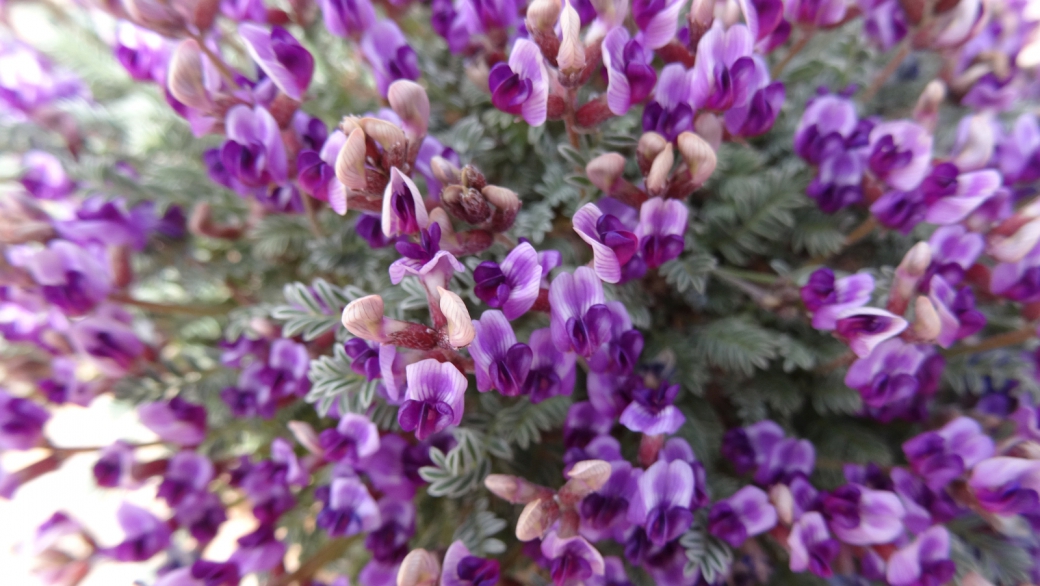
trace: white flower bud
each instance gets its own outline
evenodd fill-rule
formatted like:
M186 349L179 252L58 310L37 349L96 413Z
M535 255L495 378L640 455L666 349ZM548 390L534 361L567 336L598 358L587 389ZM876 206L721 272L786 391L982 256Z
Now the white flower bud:
M422 549L416 549L409 552L402 562L398 572L396 582L397 586L436 586L440 576L440 564L435 556L429 551Z
M689 168L693 182L698 186L703 185L714 171L717 165L717 155L709 143L699 136L691 132L683 132L677 137L678 151Z
M371 341L382 342L387 341L383 326L384 312L384 303L379 295L370 295L351 302L345 307L342 313L342 323L349 332L358 337Z
M455 348L461 348L469 345L475 337L475 330L469 313L462 299L453 292L438 286L437 290L440 297L439 306L447 321L448 343Z

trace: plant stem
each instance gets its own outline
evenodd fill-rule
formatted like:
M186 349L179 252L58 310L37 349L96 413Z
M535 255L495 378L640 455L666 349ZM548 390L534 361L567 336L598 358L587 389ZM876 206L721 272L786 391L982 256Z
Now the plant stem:
M908 34L906 38L900 43L899 49L885 68L877 76L862 96L863 102L870 102L873 98L911 52L911 44L910 40L913 34Z
M997 335L984 339L980 343L973 345L961 345L955 348L943 352L944 356L949 357L968 354L984 352L1009 346L1019 345L1037 336L1035 324L1031 324L1022 329Z
M204 38L200 35L189 32L189 36L196 41L203 53L207 56L223 77L232 87L236 89L240 87L234 77L234 75L229 68L224 62L221 57L214 53L206 44Z
M800 37L792 46L782 60L775 65L771 73L771 77L776 80L793 58L799 54L806 46L813 37L817 29L813 28L806 31Z
M309 224L310 229L313 235L318 238L324 238L325 234L318 221L314 203L309 195L301 194L301 198L303 205Z
M861 224L852 231L846 238L844 245L844 247L850 246L861 240L870 234L877 227L877 221L875 216L871 215Z
M716 267L713 272L757 283L771 285L775 284L782 278L778 276L766 273L727 267Z
M60 453L64 455L68 455L82 453L87 453L101 451L109 447L110 446L94 446L72 447L51 446L51 450L56 453ZM133 449L163 445L163 441L154 441L152 442L137 444L129 444L129 448Z
M116 293L110 296L111 300L127 305L135 306L144 310L159 313L176 314L196 316L206 316L225 315L230 308L226 305L192 306L194 305L179 305L149 302L133 298L126 294L122 293Z
M323 567L342 555L355 540L355 538L344 539L339 537L328 541L310 558L303 562L296 571L276 578L268 582L266 586L287 586L294 583L303 584L307 582Z

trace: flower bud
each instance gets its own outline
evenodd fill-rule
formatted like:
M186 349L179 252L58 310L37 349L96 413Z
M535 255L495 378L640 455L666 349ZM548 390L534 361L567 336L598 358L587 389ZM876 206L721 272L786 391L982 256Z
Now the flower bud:
M576 463L568 473L569 481L559 490L558 495L561 503L565 505L574 505L589 494L601 488L610 477L612 470L611 466L608 462L601 460L589 460Z
M197 40L188 38L181 42L173 53L168 66L167 86L170 92L177 100L190 107L207 113L212 109L213 105L205 86L203 75L203 61L205 57Z
M516 536L519 540L525 542L542 538L549 529L560 517L559 505L550 497L529 502L522 511L517 521Z
M700 38L711 28L714 18L715 0L692 0L687 18L689 27L690 37L690 46L696 47Z
M925 274L931 262L932 251L929 244L922 241L913 246L906 254L896 269L887 306L888 311L901 316L905 311L921 277Z
M340 121L339 128L347 137L356 129L360 129L361 127L359 118L355 116L346 116Z
M915 319L907 336L915 342L928 343L935 341L940 334L942 325L937 311L931 300L924 296L918 296L914 303L915 311Z
M426 135L430 116L430 104L428 96L424 88L413 81L401 79L394 82L389 86L387 97L392 109L401 118L410 139L417 140Z
M622 177L626 162L623 156L617 153L611 152L596 157L587 163L586 168L586 174L590 182L606 194L609 195L614 191L614 187L617 181Z
M718 150L722 142L723 134L723 128L722 123L718 116L707 112L702 112L696 117L694 123L694 129L697 135L705 139L715 152Z
M981 169L987 165L992 158L995 150L996 137L994 132L992 116L987 112L973 115L968 123L968 131L966 139L952 162L956 165L961 172L967 172Z
M475 330L469 313L462 299L454 292L438 287L440 309L447 321L448 343L454 348L461 348L469 345L475 337Z
M364 191L367 186L365 171L366 147L366 139L364 131L360 128L356 128L351 132L337 156L335 168L337 179L351 190Z
M709 143L699 136L690 132L683 132L677 137L678 150L689 169L693 183L697 186L703 185L715 170L717 163L717 155Z
M667 187L669 178L674 161L674 149L670 142L655 158L646 177L646 186L648 193L652 196L657 196L662 194Z
M988 241L987 252L998 261L1006 263L1014 263L1019 261L1027 255L1040 241L1040 217L1028 222L1016 230L1012 235L1005 237L998 235L991 234Z
M527 29L530 31L539 31L554 34L554 27L561 14L562 7L560 0L533 0L528 7L526 14Z
M390 152L398 151L403 152L406 141L406 136L402 129L390 122L375 118L366 118L361 119L359 123L366 136L371 138L383 147L385 151Z
M669 143L663 136L655 132L646 132L640 138L637 145L637 162L641 171L645 176L649 171L650 167L657 156Z
M789 525L793 522L794 506L794 498L792 493L788 486L784 484L776 484L769 488L769 495L770 501L776 509L779 520L785 525Z
M551 498L553 492L545 487L530 482L525 479L515 476L500 474L491 474L485 478L484 484L487 489L500 498L514 504L526 504L538 498Z
M458 185L449 185L443 189L441 196L442 203L457 217L471 224L478 225L488 220L491 216L492 211L488 202L479 190L472 188L468 188Z
M311 453L320 456L324 455L324 451L320 444L319 436L310 424L302 421L291 421L286 424L288 428L298 443L303 446Z
M371 341L382 342L386 341L386 333L383 328L384 310L384 303L379 295L370 295L353 301L344 308L341 321L345 328L352 334L360 338Z
M185 18L185 20L199 30L204 31L211 27L220 6L220 0L175 0L170 3L175 11Z
M560 25L562 37L557 56L558 69L562 75L562 83L566 86L573 86L577 81L577 77L585 66L585 49L580 37L580 18L575 8L567 1L560 16Z
M403 560L398 571L396 582L397 586L436 586L440 576L440 565L436 557L429 551L422 549L416 549L409 552Z
M445 186L459 184L461 181L461 170L455 165L445 158L438 156L434 156L431 160L431 169L435 178Z
M935 79L927 84L924 90L918 99L913 113L913 117L919 124L930 132L934 131L938 121L939 108L945 98L946 92L946 88L942 81Z
M134 23L168 37L177 37L182 35L185 27L185 22L181 15L170 7L170 3L156 0L123 0L122 4L127 14Z
M461 170L462 179L461 183L465 186L479 190L486 186L487 184L485 176L475 167L471 165L465 165Z
M495 206L495 210L492 216L491 230L495 232L504 232L511 227L521 206L521 202L517 194L511 190L506 188L487 184L480 192L488 202Z
M115 287L121 289L127 287L133 280L133 271L131 261L131 248L127 245L118 245L110 246L107 251L110 273L112 276L112 282Z

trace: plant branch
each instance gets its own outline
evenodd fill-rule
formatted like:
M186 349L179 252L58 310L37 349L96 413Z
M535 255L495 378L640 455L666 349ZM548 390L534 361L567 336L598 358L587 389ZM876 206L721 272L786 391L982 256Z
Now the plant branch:
M147 311L158 313L175 314L197 316L208 316L225 315L232 308L226 305L181 305L158 303L145 301L133 298L124 293L115 293L110 296L111 300L120 303L137 307Z
M1019 345L1035 337L1036 337L1036 325L1032 324L1022 329L997 335L984 339L980 343L973 345L961 345L955 348L943 351L943 355L948 357L985 352L1009 346Z
M886 67L878 74L862 96L862 99L865 103L871 101L911 52L911 44L910 40L913 34L908 34L906 38L901 42L898 50Z
M310 558L303 562L296 571L276 578L268 582L266 586L287 586L294 583L299 584L307 583L320 569L345 553L349 546L354 542L356 538L345 539L341 538L335 538L327 542Z
M313 235L318 238L323 238L326 236L318 221L314 202L309 195L301 194L301 199L308 221L310 229Z
M771 72L771 76L775 81L790 62L804 49L815 34L816 28L806 30L792 46L786 55L773 68Z

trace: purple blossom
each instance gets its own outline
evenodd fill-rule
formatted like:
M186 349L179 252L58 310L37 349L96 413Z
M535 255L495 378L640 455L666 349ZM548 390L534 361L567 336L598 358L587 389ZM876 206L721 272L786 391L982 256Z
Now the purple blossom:
M749 538L772 529L777 524L777 511L770 502L767 494L756 486L745 486L730 497L717 502L710 511L708 522L708 528L711 533L734 547L738 547Z
M856 360L849 369L845 378L845 384L859 392L867 406L877 408L911 398L921 390L921 382L918 375L926 357L916 346L908 344L897 338L885 342L877 346L869 356Z
M397 564L408 554L408 542L415 532L415 506L410 500L406 500L384 497L378 503L381 522L379 527L367 535L365 541L365 547L372 553L374 561L386 564Z
M992 270L990 281L990 293L1015 301L1028 303L1040 300L1040 243L1020 260L1016 262L1003 262L996 265Z
M531 403L538 403L554 397L570 395L574 390L575 366L577 359L573 352L562 352L557 350L552 340L552 331L548 328L543 328L530 333L530 337L527 341L531 351L530 369L523 383L523 394L529 398Z
M392 20L383 19L364 27L364 35L360 43L362 53L371 66L380 94L385 97L391 83L399 79L416 80L420 77L417 57L414 51L408 44L402 32Z
M594 256L594 267L597 276L605 282L618 283L622 278L622 268L638 252L639 238L624 225L616 216L602 212L595 204L588 203L573 215L573 226L576 233L592 247Z
M19 182L35 197L39 199L57 200L62 199L71 193L76 187L65 172L60 160L53 155L44 151L34 150L24 154L22 158L23 172Z
M732 25L725 31L721 22L717 20L710 30L700 38L697 48L697 61L692 73L692 95L694 104L701 108L718 111L725 111L736 105L746 104L754 90L751 86L757 76L755 60L752 56L755 39L749 29L741 24Z
M661 546L678 537L690 527L693 521L693 515L689 508L694 493L694 477L690 465L680 459L669 462L659 461L652 465L638 479L638 495L633 495L632 502L628 509L627 517L630 522L643 527L650 542L656 546Z
M464 406L464 394L467 387L466 377L451 363L441 363L430 358L407 366L406 370L407 384L407 392L398 414L398 421L404 431L416 431L416 437L421 440L450 426L459 425L462 419Z
M638 480L642 474L641 470L624 461L612 461L611 466L611 476L601 488L585 497L581 502L578 508L581 518L581 534L593 541L611 538L621 541L633 523L627 518L633 499L640 498Z
M115 57L135 81L148 81L165 84L167 73L167 66L171 51L171 43L159 34L126 21L119 21L116 26Z
M784 12L788 19L794 22L815 27L827 28L839 24L845 17L849 4L844 0L793 0L785 3Z
M323 502L324 506L317 516L316 524L327 532L330 537L348 537L359 533L373 531L381 525L380 510L365 486L356 478L334 478L330 486L319 488L315 497Z
M469 348L474 364L478 391L485 392L495 388L505 396L515 396L521 394L532 363L533 353L528 344L518 343L512 328L504 314L496 309L484 312L479 320L473 322L476 335Z
M588 586L632 586L632 584L628 579L625 569L624 564L620 558L612 556L604 557L605 567L605 572L603 576L594 576L587 581Z
M327 460L337 462L345 462L351 465L357 465L359 461L377 452L380 445L380 439L378 429L366 416L353 413L346 413L340 420L335 429L324 430L320 435L320 443Z
M107 266L92 252L66 240L55 239L50 241L46 249L33 249L26 246L10 248L8 252L8 261L14 266L24 268L39 286L43 298L69 315L81 315L91 310L107 297L113 287Z
M807 440L799 440L792 438L786 438L766 447L766 455L764 461L757 471L754 477L755 482L763 486L767 486L781 482L785 482L798 475L807 476L811 475L815 464L815 451L812 443Z
M336 129L326 140L321 148L320 152L312 150L302 150L298 156L297 161L298 176L297 183L302 191L315 198L329 203L333 210L342 215L347 212L347 189L335 176L335 165L336 159L346 140L346 136L340 131Z
M497 63L489 72L489 88L492 94L492 102L500 111L515 115L521 115L530 126L541 126L546 121L549 90L549 78L540 49L534 42L521 38L516 40L511 51L508 63Z
M145 247L150 234L157 226L158 222L154 213L154 205L150 202L142 202L128 210L125 200L121 198L111 199L98 196L88 198L81 203L73 219L56 223L56 227L60 235L68 240L86 245L97 244L115 246L126 245L140 251Z
M359 375L364 376L369 380L379 379L381 375L379 360L379 352L380 348L378 344L359 338L353 338L344 342L344 351L351 359L351 370Z
M765 420L745 427L728 430L723 438L721 453L724 458L731 463L738 474L744 474L765 463L771 447L784 438L785 434L780 426L771 420Z
M310 82L314 71L314 59L306 49L286 30L279 26L275 26L269 31L262 27L249 23L239 24L239 33L244 41L250 56L279 89L283 93L294 100L300 101Z
M607 435L603 435L594 438L581 448L569 448L564 454L564 472L569 473L575 463L588 460L601 460L609 462L618 461L623 459L620 442L614 437Z
M221 0L220 5L221 13L234 21L239 22L250 21L262 23L267 21L267 12L262 0Z
M886 576L888 583L893 586L925 586L948 583L953 578L956 568L954 563L950 558L950 538L947 529L941 525L926 530L909 544L901 548L889 557L887 565Z
M677 384L673 385L663 380L656 389L643 386L636 388L632 394L632 401L624 410L620 416L619 422L630 430L641 432L647 435L665 435L675 433L685 421L685 417L677 407L673 404L681 386Z
M947 348L957 341L974 334L982 329L986 323L986 318L982 313L975 309L975 300L973 290L969 287L963 287L959 290L955 290L941 276L937 275L931 278L929 286L930 291L929 298L939 315L941 330L936 340L940 346Z
M860 142L865 143L861 126L853 101L844 95L826 93L817 96L809 101L796 130L794 141L794 149L797 154L811 164L818 165L841 154L853 146L865 146L865 144L854 144Z
M858 356L862 358L870 355L877 345L896 336L908 327L908 321L885 310L867 307L848 309L836 315L835 330L836 334L846 340L851 350Z
M906 14L898 0L857 0L860 7L864 14L864 31L867 37L879 48L884 51L891 49L905 37L909 28Z
M994 195L1001 186L1002 178L998 171L990 169L961 173L953 163L943 163L933 167L931 172L924 180L920 187L924 197L924 204L928 207L924 220L932 224L947 225L959 223Z
M512 250L500 264L490 261L483 262L474 269L474 279L476 283L474 293L491 308L501 308L506 318L513 320L525 314L534 304L540 292L542 273L538 260L538 254L530 243L524 242Z
M144 561L149 559L169 545L171 531L165 522L160 520L143 508L124 502L117 511L117 518L125 536L124 541L113 547L101 550L108 556L120 562L139 561Z
M821 577L828 578L833 575L831 564L837 556L840 548L839 542L832 538L823 517L820 513L813 511L805 514L798 518L792 526L787 541L790 552L790 569L794 572L803 572L807 570Z
M81 80L67 73L55 70L52 63L26 44L15 41L5 41L0 47L0 69L6 73L0 80L0 114L19 120L24 120L27 114L32 114L35 110L48 106L57 99L80 96L85 97L89 96Z
M623 303L616 301L611 301L606 304L610 313L611 323L610 338L608 342L599 348L596 352L588 361L590 370L597 373L608 373L616 375L627 375L632 373L638 361L644 346L643 335L632 327L631 319Z
M900 498L906 510L904 524L909 531L919 533L936 523L944 523L953 519L962 514L965 510L957 504L945 490L932 490L917 476L906 469L897 467L892 469L890 476L896 493Z
M1020 182L1030 182L1040 178L1036 163L1038 154L1040 154L1040 126L1035 115L1028 113L1019 116L1012 127L1011 132L1003 136L997 145L995 159L1005 183L1010 185Z
M229 406L234 414L239 417L258 416L269 418L273 417L279 401L285 398L303 396L310 388L307 376L310 360L306 347L289 339L279 338L272 343L265 362L253 362L246 366L240 374L235 387L227 388L221 393L221 397Z
M587 540L579 536L560 538L554 530L541 542L541 552L549 562L549 571L555 586L565 586L573 584L579 584L595 575L602 575L605 570L603 557Z
M48 411L31 400L13 396L4 390L0 388L0 449L7 450L28 450L38 446L43 438L42 428L50 416Z
M932 137L924 128L912 122L904 120L880 122L870 132L870 145L869 168L876 176L894 189L906 192L917 188L928 174L930 168L932 152Z
M494 586L498 581L500 573L499 561L495 560L473 556L461 540L455 540L446 552L442 566L441 579L441 586Z
M112 488L131 485L133 483L132 472L134 461L134 452L132 447L123 441L119 440L108 446L99 453L99 457L92 470L96 482L100 487Z
M606 416L594 408L591 403L583 401L574 403L570 407L563 426L563 442L565 447L583 447L598 436L609 434L614 424L613 418Z
M882 544L891 542L904 533L904 527L902 521L906 511L897 495L888 491L873 490L861 485L847 484L824 496L822 502L822 511L828 521L831 532L843 542L854 545Z
M608 78L607 105L613 114L622 116L634 105L646 100L652 92L657 81L657 75L652 66L652 51L647 50L639 40L633 39L625 28L620 26L609 30L602 42L602 57Z
M682 201L673 199L666 200L657 197L646 200L641 206L639 223L634 234L639 238L640 248L643 257L650 268L655 268L668 261L677 258L684 248L683 234L687 225L688 209Z
M690 509L698 509L710 503L710 496L708 492L706 473L704 466L698 461L692 449L687 441L678 437L672 437L667 440L658 453L658 461L670 462L680 460L689 464L693 472L694 484L693 497L690 504Z
M866 162L866 154L865 149L843 151L829 156L821 161L817 175L810 183L806 192L808 196L816 201L822 211L826 213L833 213L845 207L860 202L863 198L862 183Z
M215 493L207 492L188 493L175 510L175 519L178 525L187 529L190 535L201 543L208 543L215 538L221 525L227 520L227 516L224 505L220 499Z
M967 417L958 417L938 430L923 433L903 443L903 450L914 472L923 478L932 490L940 489L969 470L977 463L992 456L994 452L993 440L989 436L985 435L977 422Z
M964 227L959 225L941 227L933 233L928 242L932 256L931 265L926 274L940 274L948 284L955 285L961 282L965 273L975 262L985 248L985 241L981 234L970 232ZM930 284L931 279L926 276L920 281L924 285Z
M143 404L138 409L138 415L142 424L158 435L161 440L183 446L195 446L202 442L206 434L206 410L202 405L192 404L178 397L170 400Z
M632 11L632 16L648 49L658 49L669 43L675 36L678 25L678 17L683 5L682 0L634 0L631 7Z
M161 483L157 491L157 497L165 499L171 507L176 507L190 494L204 491L214 476L214 468L212 462L206 457L191 451L182 451L173 456L169 461Z
M806 307L813 315L812 327L821 330L832 330L836 328L837 316L848 310L861 307L869 301L874 289L874 279L870 274L860 273L837 279L829 267L822 267L811 274L806 285L801 288L801 297Z
M734 79L735 83L746 86L745 94L734 94L734 103L726 112L724 118L727 130L734 136L749 137L758 136L770 130L780 112L786 97L785 86L780 82L771 83L769 69L762 58L755 56L753 70L747 73L744 80ZM741 95L746 96L744 100L740 100Z
M376 21L376 14L370 0L318 0L326 27L332 34L342 38L351 37L357 37L372 27Z
M278 125L269 112L262 105L252 108L239 104L229 110L225 121L228 139L220 150L220 161L227 173L247 188L265 187L268 183L283 183L287 178L287 164L286 151ZM242 195L248 195L248 192L238 191Z
M1036 525L1035 515L1040 502L1040 462L1010 457L993 457L979 463L974 467L972 475L968 483L981 507L990 512L1004 515L1027 514L1035 517L1031 521Z
M286 545L275 537L273 525L267 524L262 524L254 531L245 535L237 540L238 548L232 555L229 561L233 562L241 574L268 571L280 565L286 552Z
M693 95L691 89L695 75L694 71L685 69L681 64L675 63L665 66L661 71L652 101L645 106L642 119L643 131L648 132L652 131L659 133L667 140L672 141L681 133L693 129L694 115Z
M551 308L551 330L553 342L560 352L574 352L583 357L589 357L604 343L609 341L611 325L611 313L606 305L601 282L594 271L587 267L578 267L573 274L561 273L552 282L549 293Z
M768 42L771 37L781 36L778 42L782 43L786 38L784 30L789 34L790 28L784 20L784 3L780 0L737 0L737 4L743 14L755 41L764 41Z
M398 236L418 233L421 229L431 228L426 208L416 184L407 176L394 167L390 173L390 179L384 192L382 211L382 226L383 234L388 238ZM438 244L440 231L438 225L438 236L435 240Z

